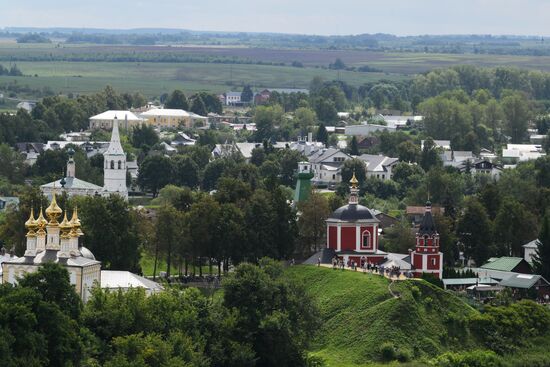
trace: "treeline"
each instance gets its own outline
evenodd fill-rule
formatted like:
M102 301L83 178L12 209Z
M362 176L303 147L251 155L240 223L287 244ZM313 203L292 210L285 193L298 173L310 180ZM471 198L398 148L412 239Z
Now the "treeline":
M95 288L91 298L84 306L70 283L67 269L50 262L22 279L15 286L6 283L0 287L0 332L3 350L3 366L14 367L23 365L42 366L102 366L106 367L135 366L189 366L198 367L221 366L308 366L307 351L318 324L316 308L302 286L286 278L280 265L265 258L259 266L241 264L223 283L223 295L219 297L207 297L194 288L180 289L173 288L147 297L143 289L133 288L124 293L120 291L110 292Z
M9 67L4 67L4 66L0 64L0 76L22 76L23 74L16 64L14 64Z
M17 43L51 43L52 41L48 38L41 34L37 33L28 33L20 36L16 39Z

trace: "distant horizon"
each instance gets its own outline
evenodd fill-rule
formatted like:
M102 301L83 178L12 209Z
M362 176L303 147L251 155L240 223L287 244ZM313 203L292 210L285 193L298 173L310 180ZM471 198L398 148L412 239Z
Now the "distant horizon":
M150 32L161 33L165 31L170 33L179 32L206 33L213 33L236 34L240 33L249 34L271 34L286 35L309 36L333 37L371 35L387 35L401 38L412 37L459 37L470 36L491 37L498 38L502 37L521 38L529 38L550 37L549 35L543 34L501 34L479 33L458 33L400 34L381 32L352 33L348 34L327 34L305 33L291 33L263 31L229 30L203 30L183 28L163 27L140 27L122 28L84 27L73 27L57 26L45 27L23 26L7 26L0 27L0 31L16 33L19 32L43 32L84 31L101 33L106 32L130 33L138 31L144 33Z
M508 35L527 36L550 35L550 24L547 19L550 12L550 2L545 0L465 0L458 2L435 0L388 0L382 3L377 0L341 0L337 2L310 0L281 0L271 3L243 0L235 4L214 0L203 0L199 2L175 0L119 0L115 1L99 0L92 2L77 2L66 0L20 0L3 6L0 15L0 24L4 27L21 27L28 24L38 28L55 28L130 29L145 28L190 29L198 31L322 35L349 35L381 33L402 36L427 35Z

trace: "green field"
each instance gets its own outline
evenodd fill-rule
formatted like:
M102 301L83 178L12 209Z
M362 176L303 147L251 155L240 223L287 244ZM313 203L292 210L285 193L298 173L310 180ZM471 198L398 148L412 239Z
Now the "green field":
M403 76L387 75L380 73L361 73L312 68L296 68L281 66L241 64L231 65L225 64L191 63L141 63L119 62L56 62L17 62L18 67L27 75L34 75L23 77L0 76L0 84L15 80L19 83L34 88L50 87L54 91L64 93L93 93L111 84L119 92L141 92L150 97L159 95L177 88L190 92L202 91L222 92L248 84L257 88L307 88L313 77L320 76L327 80L339 79L357 87L365 82L378 80L382 78L391 79L403 79Z
M140 92L149 97L156 97L177 88L190 92L204 91L218 93L248 85L258 88L307 88L313 77L319 76L327 80L341 80L354 86L383 79L400 80L411 78L416 74L437 68L463 64L489 67L507 66L550 71L550 56L487 55L483 54L445 54L414 52L388 52L363 50L285 49L217 46L140 46L114 45L18 44L8 40L0 40L0 64L7 66L14 61L26 76L22 77L0 76L0 85L15 81L35 89L48 87L56 93L86 94L98 91L110 84L120 92ZM375 73L330 70L326 67L338 57L347 65L356 67L367 65L383 71ZM289 66L294 60L303 63L303 68ZM19 94L18 98L25 98L24 94Z

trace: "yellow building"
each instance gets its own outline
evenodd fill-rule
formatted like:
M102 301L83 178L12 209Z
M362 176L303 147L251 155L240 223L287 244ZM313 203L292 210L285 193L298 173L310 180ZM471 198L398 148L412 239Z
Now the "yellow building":
M160 129L168 129L177 128L181 126L189 128L193 127L198 121L202 122L204 127L207 123L208 118L197 114L180 109L166 109L154 108L141 114L140 117L146 120L148 125Z

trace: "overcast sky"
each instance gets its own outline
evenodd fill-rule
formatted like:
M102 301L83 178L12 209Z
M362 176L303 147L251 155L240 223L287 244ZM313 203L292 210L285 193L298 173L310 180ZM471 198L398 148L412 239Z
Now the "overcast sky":
M90 0L86 1L70 0L0 0L0 26L114 28L182 28L196 30L239 31L316 34L339 34L388 33L400 35L441 34L493 34L550 35L550 0L329 0L223 0Z

